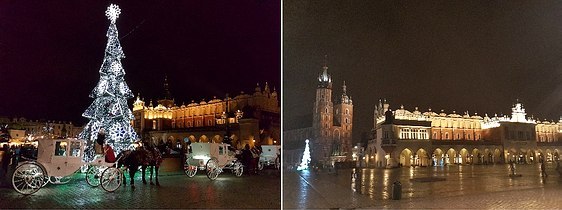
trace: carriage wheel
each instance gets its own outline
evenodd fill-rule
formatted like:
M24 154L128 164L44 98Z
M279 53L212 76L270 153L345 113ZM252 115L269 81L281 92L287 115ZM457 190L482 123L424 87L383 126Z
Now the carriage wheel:
M102 172L107 168L106 166L90 165L87 172L86 173L86 179L87 183L91 186L96 187L100 185L100 181Z
M50 177L46 176L44 176L44 180L42 186L40 187L45 187L50 181Z
M184 171L188 177L194 177L197 172L198 168L198 166L191 164L192 158L187 158L184 164Z
M40 166L35 163L25 163L16 167L16 168L12 177L12 184L14 189L18 192L22 194L27 195L32 194L36 192L42 187L45 182L46 173Z
M218 176L220 173L217 159L213 157L214 158L209 159L206 164L207 176L210 180L216 180Z
M278 170L280 170L281 166L280 156L279 158L278 156L275 160L275 168Z
M263 170L264 167L264 163L260 161L258 161L258 170L261 170L259 171Z
M106 169L102 172L101 179L101 185L103 189L109 192L113 192L119 188L123 181L123 174L120 169L114 167L110 167Z
M239 177L242 176L243 172L243 168L244 168L242 164L240 162L236 162L233 167L234 172L235 176Z

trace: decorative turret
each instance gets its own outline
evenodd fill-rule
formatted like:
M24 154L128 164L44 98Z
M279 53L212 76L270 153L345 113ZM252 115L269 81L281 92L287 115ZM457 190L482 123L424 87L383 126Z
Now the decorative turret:
M144 107L144 103L140 98L140 92L137 96L137 98L135 102L133 104L133 111L142 110Z
M273 92L271 94L272 97L276 99L278 95L277 91L276 90L275 85L273 88Z
M255 93L261 93L261 88L259 84L259 83L256 84Z
M511 121L514 122L527 122L525 109L524 108L522 104L518 101L517 102L512 108L512 114Z
M265 94L269 94L270 93L270 89L268 83L268 82L265 83L264 92Z

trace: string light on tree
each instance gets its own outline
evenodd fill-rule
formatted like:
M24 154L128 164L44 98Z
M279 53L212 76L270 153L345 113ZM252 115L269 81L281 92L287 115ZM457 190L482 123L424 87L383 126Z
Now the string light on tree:
M111 21L107 33L108 41L106 46L104 59L101 67L99 71L100 75L100 79L97 85L91 92L90 97L94 99L93 103L88 107L82 115L90 120L78 137L87 141L84 159L88 161L92 160L94 156L94 143L100 130L103 129L106 134L106 143L111 145L116 153L126 149L137 139L137 135L133 129L130 123L134 118L132 113L127 104L127 99L134 97L124 80L125 73L120 60L125 57L118 38L118 31L115 23L121 11L118 5L111 4L105 12L107 18Z
M308 166L311 160L310 154L309 139L305 140L306 144L305 149L303 153L303 157L302 158L301 163L297 168L297 170L303 170L308 169Z

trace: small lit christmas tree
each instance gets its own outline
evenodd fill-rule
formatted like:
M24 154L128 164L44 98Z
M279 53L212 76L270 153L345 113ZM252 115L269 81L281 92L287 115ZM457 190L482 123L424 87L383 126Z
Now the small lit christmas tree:
M309 164L311 160L310 153L309 141L308 139L304 142L306 142L305 151L304 149L302 160L301 159L301 163L297 168L297 170L303 170L308 169L308 164Z
M82 115L90 120L79 135L79 138L87 140L87 144L84 159L88 161L92 160L94 156L94 143L100 130L104 129L106 136L106 142L113 147L116 154L129 147L131 143L137 139L137 135L133 129L130 123L134 118L127 104L127 99L134 96L124 80L125 73L120 60L125 57L118 38L118 31L115 22L121 12L120 8L116 4L111 4L107 9L105 13L110 21L109 28L107 32L108 41L106 46L104 59L101 67L99 71L100 75L100 80L89 96L95 100L93 102Z

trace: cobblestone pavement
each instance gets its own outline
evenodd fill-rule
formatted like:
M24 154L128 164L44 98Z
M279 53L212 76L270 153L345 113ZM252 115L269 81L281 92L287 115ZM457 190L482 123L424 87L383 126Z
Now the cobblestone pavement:
M283 178L283 207L288 209L317 208L422 208L442 208L446 209L457 208L465 209L470 208L480 209L493 208L509 209L536 208L558 209L562 207L562 177L554 170L555 164L547 163L547 169L548 177L541 178L539 164L529 165L517 165L517 172L521 177L510 178L508 165L454 165L438 167L428 167L384 169L339 170L337 174L332 172L284 171ZM402 188L401 200L391 200L392 194L392 186L395 181L400 181Z
M0 189L0 209L13 208L81 208L99 208L104 209L127 208L148 208L152 209L169 208L208 208L237 209L241 208L278 209L281 205L281 186L280 173L275 170L263 170L259 175L236 177L228 171L219 175L218 180L210 181L203 172L199 172L195 177L191 178L182 173L163 173L159 176L160 186L142 184L139 172L135 178L135 187L134 191L129 185L120 188L112 193L104 191L101 187L90 187L84 179L84 174L75 174L72 181L63 185L55 185L49 184L34 194L25 196L18 193L10 187L5 186Z

